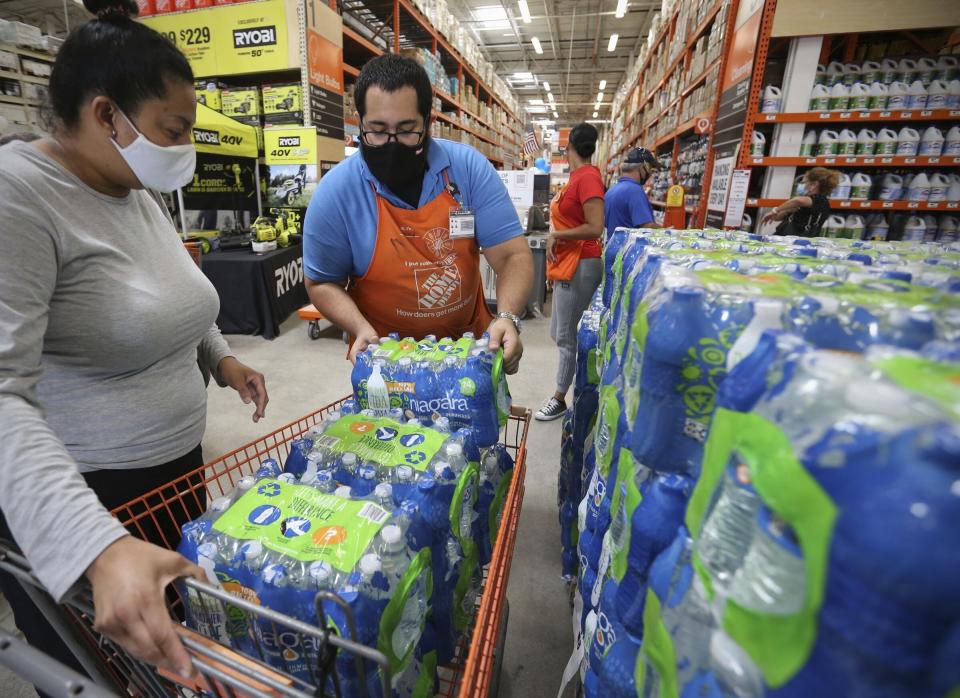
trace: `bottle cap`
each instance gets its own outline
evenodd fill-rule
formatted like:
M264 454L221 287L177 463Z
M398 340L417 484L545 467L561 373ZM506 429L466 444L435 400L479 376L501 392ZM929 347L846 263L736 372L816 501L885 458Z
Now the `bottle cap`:
M334 480L333 470L325 469L317 472L316 481L322 483L328 483Z
M240 553L243 560L249 561L261 555L263 551L263 547L259 540L251 540L245 542L240 549Z
M217 547L215 543L211 542L205 542L198 546L197 553L199 557L207 558L213 560L217 554Z
M361 479L367 480L371 480L376 479L377 475L377 468L369 464L367 464L362 466L358 469L358 473Z
M366 577L370 577L380 571L382 566L379 557L375 554L369 553L360 558L359 567L362 574Z
M256 482L255 478L251 476L245 476L239 480L237 484L237 488L241 491L246 491L252 488Z
M350 467L356 464L358 460L358 458L356 454L352 452L346 452L341 456L341 461L344 466Z
M308 573L311 579L318 585L323 585L328 582L333 573L333 567L327 562L318 560L311 563L308 569Z
M374 492L376 497L381 499L385 499L392 498L392 485L389 483L379 483L375 488Z
M409 357L401 357L398 362L399 365L405 368L409 368L412 364L412 359Z
M384 526L380 533L381 537L386 545L387 550L391 552L395 552L404 548L405 546L402 529L398 526L394 524Z
M456 442L451 442L446 445L446 452L449 457L454 458L459 457L463 455L463 448L461 444Z
M397 478L401 482L406 482L412 480L414 476L414 471L412 467L407 465L399 465L396 469Z
M335 490L334 494L339 497L347 499L351 498L351 488L348 486L340 486Z
M282 583L286 580L288 573L284 565L280 563L273 563L264 567L262 571L262 577L264 581L269 584L277 585Z
M214 500L209 507L209 511L218 513L224 511L229 508L231 499L225 495Z
M280 473L276 479L281 482L288 484L296 484L296 476L291 473Z

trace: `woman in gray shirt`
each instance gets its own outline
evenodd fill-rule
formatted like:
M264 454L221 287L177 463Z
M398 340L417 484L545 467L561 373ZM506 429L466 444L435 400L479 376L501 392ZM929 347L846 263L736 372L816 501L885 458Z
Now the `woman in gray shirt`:
M206 388L197 360L209 367L218 383L236 388L245 402L256 402L255 421L263 416L267 396L262 375L236 361L214 324L220 307L217 294L186 252L165 212L145 189L171 191L192 179L195 159L190 133L195 119L193 76L185 57L165 37L132 19L137 7L133 0L85 0L84 5L99 17L73 31L60 50L51 74L52 136L33 143L10 143L0 150L0 509L12 534L48 590L59 600L83 574L93 585L97 627L139 657L189 675L192 667L164 604L163 588L176 577L202 573L178 554L131 537L107 510L203 465L199 447L205 427ZM13 601L18 624L32 642L56 654L23 603Z

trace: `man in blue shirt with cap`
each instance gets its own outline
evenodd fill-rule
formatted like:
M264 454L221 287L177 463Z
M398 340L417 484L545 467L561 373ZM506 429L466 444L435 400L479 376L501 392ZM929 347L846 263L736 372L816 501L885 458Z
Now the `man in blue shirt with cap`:
M657 227L652 209L643 187L653 171L663 168L652 153L644 148L632 148L619 168L621 175L617 183L609 189L604 200L606 228L608 234L613 232L618 227L634 228L641 227Z

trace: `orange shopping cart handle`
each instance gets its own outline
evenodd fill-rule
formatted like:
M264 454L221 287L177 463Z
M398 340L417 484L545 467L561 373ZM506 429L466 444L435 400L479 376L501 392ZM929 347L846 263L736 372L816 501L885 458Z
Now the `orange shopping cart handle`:
M199 671L192 680L168 670L157 667L158 674L175 684L186 687L195 691L215 695L233 695L239 698L260 698L267 696L282 698L287 694L275 689L276 684L291 688L296 688L291 678L272 670L268 667L187 628L177 625L177 633L186 641L188 652L192 658L201 660L216 671L234 679L237 683L231 682L229 689L217 678L212 676L208 679ZM198 645L202 646L201 652L189 646ZM269 680L271 685L252 676ZM232 665L241 665L245 670L239 670Z

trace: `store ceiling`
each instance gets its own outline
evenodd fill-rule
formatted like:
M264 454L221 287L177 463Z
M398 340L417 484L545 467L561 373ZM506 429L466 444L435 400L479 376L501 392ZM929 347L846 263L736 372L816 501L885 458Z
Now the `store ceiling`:
M487 0L448 0L448 7L464 26L469 26L500 74L508 80L532 119L554 119L546 82L553 97L559 126L593 118L594 110L600 120L609 120L612 99L641 43L646 37L654 13L662 3L643 0L623 3L615 0L527 0L525 9L515 0L507 0L498 3ZM601 81L606 80L599 109L595 109ZM608 50L612 34L619 35L614 50ZM618 5L626 5L622 17L617 17ZM534 38L538 39L542 53L536 53Z
M0 18L19 21L39 27L47 34L64 37L68 28L72 28L90 19L91 15L85 10L80 0L0 0Z

